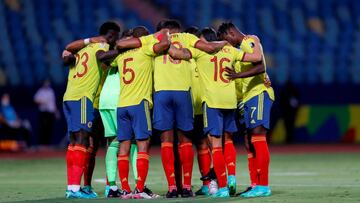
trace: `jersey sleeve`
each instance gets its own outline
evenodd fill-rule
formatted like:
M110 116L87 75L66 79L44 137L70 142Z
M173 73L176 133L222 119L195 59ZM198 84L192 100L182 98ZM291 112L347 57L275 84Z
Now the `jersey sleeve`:
M247 37L245 37L240 46L240 49L247 53L253 53L253 48L255 44L255 40L253 38Z
M234 57L234 61L242 61L243 58L245 53L244 52L242 49L238 49L231 47L232 52Z
M188 50L189 50L192 56L192 58L196 60L197 59L201 57L203 53L198 49L190 47Z
M196 48L195 47L196 43L200 40L198 37L192 34L188 33L186 33L186 40L189 46L190 47Z
M158 41L154 36L153 34L145 36L139 38L140 41L142 45L143 46L154 43L154 42L156 43Z
M109 44L105 43L97 43L96 47L98 52L99 51L101 50L104 51L108 51L109 49Z
M145 55L153 57L154 56L156 56L156 52L155 54L153 47L154 49L154 45L157 43L151 43L149 44L148 44L144 46L142 46L142 51Z

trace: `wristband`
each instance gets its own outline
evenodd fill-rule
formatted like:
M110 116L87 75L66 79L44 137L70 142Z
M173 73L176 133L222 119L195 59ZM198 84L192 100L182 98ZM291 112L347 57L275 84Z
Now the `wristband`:
M84 44L86 45L90 44L90 38L86 38L85 40L84 38Z

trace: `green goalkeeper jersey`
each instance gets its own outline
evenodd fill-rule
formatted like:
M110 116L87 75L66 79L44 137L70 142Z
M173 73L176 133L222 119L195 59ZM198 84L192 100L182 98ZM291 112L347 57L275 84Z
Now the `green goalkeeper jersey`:
M110 68L102 89L100 96L99 106L99 110L110 109L116 109L118 103L120 91L120 80L118 71L114 68Z

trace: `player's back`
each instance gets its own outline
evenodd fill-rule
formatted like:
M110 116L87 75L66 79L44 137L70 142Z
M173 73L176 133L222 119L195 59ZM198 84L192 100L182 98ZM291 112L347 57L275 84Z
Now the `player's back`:
M92 101L95 97L100 80L101 74L101 68L98 63L96 56L96 52L100 50L108 51L110 45L103 43L92 43L87 46L79 51L75 56L76 57L76 61L75 65L71 66L69 70L67 87L66 91L64 95L64 101L78 100L84 96L88 98Z
M186 91L190 89L191 83L191 66L189 61L183 60L176 60L172 58L167 54L163 55L155 56L154 65L154 85L155 91L167 90L171 90ZM194 47L199 38L191 34L185 33L175 33L170 35L170 40L172 44L178 48L187 48Z

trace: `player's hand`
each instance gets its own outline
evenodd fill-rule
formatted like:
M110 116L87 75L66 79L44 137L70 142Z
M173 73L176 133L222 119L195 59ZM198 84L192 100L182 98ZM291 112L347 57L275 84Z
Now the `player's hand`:
M90 40L91 43L106 43L107 41L105 37L101 36L97 36L95 37L91 37Z
M64 58L72 54L72 53L66 50L65 49L62 53L62 58Z
M268 75L266 74L265 78L264 79L264 85L268 88L272 87L271 86L271 81Z
M236 72L233 68L225 67L226 74L225 74L228 78L230 80L234 80L238 78L238 74Z

